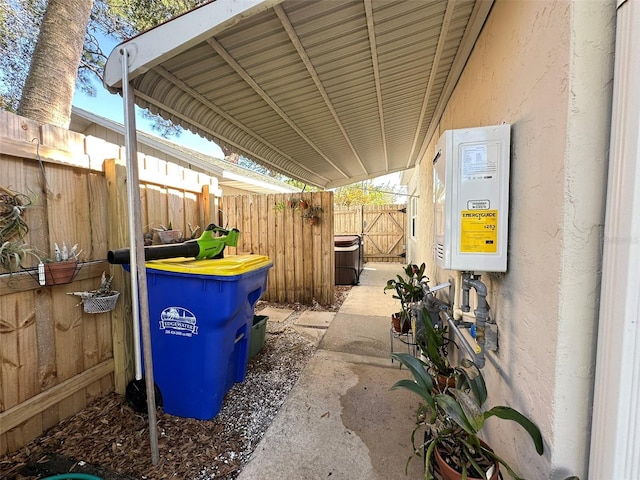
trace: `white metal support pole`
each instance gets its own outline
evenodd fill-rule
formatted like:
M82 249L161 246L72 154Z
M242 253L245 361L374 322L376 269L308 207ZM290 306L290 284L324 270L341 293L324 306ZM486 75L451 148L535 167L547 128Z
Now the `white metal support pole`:
M128 79L128 51L124 48L120 50L122 63L122 86L124 109L125 140L129 218L130 252L130 269L132 292L132 307L134 314L134 321L140 320L143 347L148 416L152 462L153 466L159 463L159 456L154 383L151 346L151 334L149 320L149 312L147 290L147 282L141 216L141 206L139 190L139 180L137 150L137 141L133 89Z
M640 2L633 0L618 0L612 118L601 294L589 472L589 479L637 480L640 471L640 219L640 88Z

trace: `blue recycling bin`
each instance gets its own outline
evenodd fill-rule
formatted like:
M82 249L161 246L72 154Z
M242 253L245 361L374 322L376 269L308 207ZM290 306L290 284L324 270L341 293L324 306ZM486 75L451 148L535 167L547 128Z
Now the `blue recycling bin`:
M234 383L244 381L248 359L255 304L265 290L268 271L272 264L268 257L257 255L232 255L224 258L198 260L181 258L147 261L146 266L154 378L161 392L165 412L178 416L206 420L215 418L222 406L224 396Z

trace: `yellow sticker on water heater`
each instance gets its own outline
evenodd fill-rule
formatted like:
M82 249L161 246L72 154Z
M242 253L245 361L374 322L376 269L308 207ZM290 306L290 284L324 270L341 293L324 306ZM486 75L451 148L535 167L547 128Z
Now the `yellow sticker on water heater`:
M498 210L461 210L460 253L497 253Z

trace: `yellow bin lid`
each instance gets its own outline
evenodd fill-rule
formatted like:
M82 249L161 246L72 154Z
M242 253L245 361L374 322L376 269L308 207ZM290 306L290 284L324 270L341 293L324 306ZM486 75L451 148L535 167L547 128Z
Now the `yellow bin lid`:
M234 276L243 274L257 270L266 267L271 267L272 263L268 257L263 255L230 255L220 259L206 259L198 260L191 258L180 257L160 260L154 260L146 262L146 267L150 269L180 273L204 275L227 276Z

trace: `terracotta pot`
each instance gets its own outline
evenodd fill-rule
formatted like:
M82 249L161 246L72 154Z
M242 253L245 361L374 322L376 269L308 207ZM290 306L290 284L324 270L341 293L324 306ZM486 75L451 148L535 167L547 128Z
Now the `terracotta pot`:
M435 451L435 456L437 469L440 473L443 480L459 480L462 478L462 474L454 469L450 466L445 461L440 454L438 449L436 446ZM489 480L498 480L499 476L499 465L496 460L494 471ZM467 476L467 480L482 480L478 477L475 477ZM488 448L487 444L481 441L482 447Z
M437 374L437 392L444 392L446 388L456 388L456 381L454 377L441 374Z
M310 225L315 225L319 223L319 218L314 216L310 216L312 217L308 217L307 220Z
M401 318L401 313L394 313L391 317L394 331L404 334L408 333L411 327L411 322L407 321L403 324Z
M45 277L46 285L60 285L70 283L74 278L77 272L78 263L74 261L68 261L64 262L44 263Z
M304 200L301 200L298 205L300 209L305 210L309 207L308 202Z

